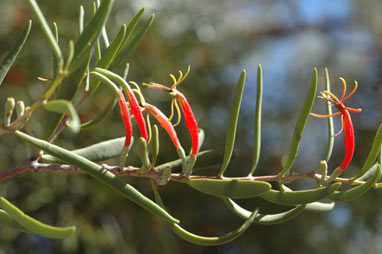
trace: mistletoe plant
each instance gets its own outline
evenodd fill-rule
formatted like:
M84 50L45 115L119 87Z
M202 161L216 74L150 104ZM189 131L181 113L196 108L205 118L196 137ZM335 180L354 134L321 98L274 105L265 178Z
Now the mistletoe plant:
M22 101L16 102L11 96L5 101L4 122L0 129L0 136L7 134L16 135L22 141L38 149L24 163L0 172L1 181L24 172L61 172L91 175L105 185L163 220L174 233L189 242L200 245L217 245L226 243L238 237L252 224L277 224L290 220L303 212L326 212L332 210L336 202L347 202L363 195L371 188L380 188L381 160L382 126L378 130L369 154L360 172L352 178L339 177L351 161L354 151L354 130L349 112L360 112L361 110L347 107L343 104L357 90L357 82L351 93L346 96L346 81L341 79L344 89L340 98L331 93L328 71L325 70L325 90L319 97L326 101L327 116L310 113L317 91L317 69L313 70L312 79L304 102L298 116L290 146L289 154L278 175L254 176L260 156L262 91L262 69L258 67L257 92L254 129L253 162L247 176L225 177L224 174L232 158L238 120L246 73L242 71L236 86L230 111L223 156L219 150L199 151L204 139L204 132L199 127L192 108L185 95L178 89L190 73L190 66L184 74L179 70L179 77L170 74L173 83L169 86L151 82L141 84L173 96L171 104L172 113L169 118L156 106L148 103L149 99L144 97L138 84L127 80L128 68L127 57L152 24L154 14L133 37L134 31L144 12L144 8L137 12L128 25L123 25L110 43L105 26L113 5L113 0L107 0L95 3L92 16L88 24L84 26L84 8L80 7L79 22L80 35L75 41L69 41L66 57L58 43L58 29L55 23L52 30L35 0L28 0L37 20L49 43L55 59L52 77L40 79L50 84L37 101L26 107ZM201 236L189 232L181 227L181 221L170 214L161 199L157 186L169 184L174 181L186 184L197 191L221 199L232 212L244 220L242 225L226 235L213 237ZM310 114L316 117L327 117L329 133L326 155L315 170L304 174L291 172L306 123ZM118 102L126 136L70 151L53 143L66 127L76 133L100 123ZM63 238L73 234L75 226L65 227L49 226L28 216L2 196L0 202L0 224L28 233L38 234L53 238ZM81 111L81 106L102 84L110 88L115 96L99 114L88 122L81 123L76 111ZM159 143L158 126L149 122L152 115L170 138L180 159L156 166L160 148ZM263 214L260 207L250 212L239 205L233 200L260 197L268 202L287 207L287 211L271 214ZM29 21L25 29L3 60L0 66L0 84L23 47L33 23ZM331 175L327 176L327 162L331 156L334 139L343 129L345 137L345 159ZM33 137L24 127L37 108L43 108L50 112L43 137ZM122 180L121 176L146 178L151 182L156 201L148 198L134 187ZM192 142L191 153L187 155L180 142L175 128L183 114ZM292 190L285 184L305 178L312 179L316 184L316 188L305 190ZM139 167L124 164L134 141L134 149L143 164ZM194 174L199 169L218 165L222 167L216 176L206 176ZM341 116L341 130L334 135L332 118L335 114ZM116 157L120 158L119 166L98 163ZM133 123L138 125L140 137L133 137ZM178 115L178 122L173 125L174 107ZM345 190L339 190L343 184L356 185ZM73 98L78 94L83 97L74 105ZM124 65L124 72L119 74L116 69ZM340 111L335 113L330 110L333 105ZM272 188L271 181L278 186ZM16 109L16 118L12 115ZM105 44L100 46L100 40Z

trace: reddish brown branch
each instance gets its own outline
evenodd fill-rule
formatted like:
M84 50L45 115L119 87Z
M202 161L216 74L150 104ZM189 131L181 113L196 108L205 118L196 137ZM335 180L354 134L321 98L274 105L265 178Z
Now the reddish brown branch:
M279 175L257 176L233 177L204 176L196 175L192 175L188 178L181 174L175 173L171 174L170 180L185 183L190 179L205 179L228 180L245 180L275 182L279 182L283 183L290 182L297 179L311 178L312 179L320 179L321 175L317 174L313 171L308 173L295 173L282 177ZM0 182L1 182L17 175L28 172L30 173L49 172L53 173L56 172L60 172L68 174L85 174L85 172L77 168L70 165L49 164L34 162L36 161L29 161L16 167L7 169L0 172ZM159 180L162 176L162 172L154 170L144 173L139 173L139 168L131 166L125 167L123 171L120 171L118 166L111 166L104 164L101 166L117 176L128 176L149 178L155 180ZM354 181L351 179L338 177L333 181L351 184L360 184L365 183L362 181Z

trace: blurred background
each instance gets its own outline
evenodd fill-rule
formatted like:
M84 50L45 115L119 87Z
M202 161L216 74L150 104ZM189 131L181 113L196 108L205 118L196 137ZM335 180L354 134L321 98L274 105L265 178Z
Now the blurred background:
M349 107L362 108L362 113L353 115L356 137L355 156L345 175L349 177L359 170L366 158L376 131L381 123L382 97L382 2L378 0L326 0L252 1L246 0L174 1L128 1L116 0L107 27L109 38L113 38L121 25L128 22L139 9L147 6L140 27L155 12L155 19L152 27L129 57L130 69L128 79L139 83L152 81L170 85L169 73L176 73L191 66L191 73L179 89L186 95L194 110L200 127L206 131L206 141L201 149L224 148L224 136L233 90L242 69L248 71L235 148L238 157L230 165L226 175L247 175L252 161L253 121L256 93L257 65L262 64L264 82L261 154L257 175L278 173L281 169L281 160L288 152L293 128L310 82L313 68L317 66L319 74L319 90L324 90L324 67L328 68L334 93L341 94L342 86L338 78L343 76L351 89L355 79L359 84L358 92L346 103ZM85 175L48 174L41 173L20 175L1 183L1 193L28 214L50 224L59 225L77 225L78 234L63 240L53 240L0 227L0 253L237 253L382 253L382 191L371 190L363 197L349 203L337 204L335 209L325 214L304 213L287 223L270 226L254 225L234 242L218 247L202 247L189 244L173 234L162 221L111 191L95 180ZM0 0L0 57L4 56L25 26L28 18L34 21L30 36L21 54L0 89L0 104L10 95L30 105L47 86L36 77L50 77L52 73L52 58L49 46L26 2L19 0ZM162 197L173 215L181 220L184 227L194 233L204 235L221 235L232 231L243 222L231 214L220 200L195 192L183 184L171 183L161 189ZM86 22L90 17L92 0L75 0L57 1L41 0L37 1L49 21L57 23L59 30L59 42L65 52L69 40L78 38L78 20L79 6L84 5ZM325 120L309 117L293 172L308 172L316 168L326 151L327 132ZM65 131L56 142L70 150L120 136L124 133L118 110L114 111L101 123L77 135ZM24 144L11 135L1 136L0 149L0 171L25 161L28 152ZM102 88L79 109L82 121L90 119L106 105L112 94ZM158 92L142 88L147 100L169 114L170 98ZM37 136L42 136L47 114L42 109L34 113L27 130ZM159 163L176 158L176 154L165 133L161 133L161 150ZM329 168L333 169L341 162L344 154L342 134L336 140ZM260 200L254 199L239 202L250 210L260 205L263 212L277 212L280 208L266 205ZM145 179L128 179L127 180L152 199L150 183ZM183 121L178 131L185 148L190 148L189 136ZM325 114L323 101L317 99L312 112ZM313 183L302 181L297 187L308 188ZM216 174L218 168L213 168L200 174ZM335 132L339 129L339 118L335 118Z

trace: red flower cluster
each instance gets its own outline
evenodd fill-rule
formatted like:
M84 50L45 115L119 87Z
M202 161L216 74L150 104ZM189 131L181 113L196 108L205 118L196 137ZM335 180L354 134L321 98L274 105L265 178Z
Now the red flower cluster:
M198 125L194 114L189 103L184 95L175 88L188 76L190 70L189 66L185 75L179 70L180 75L178 79L175 78L173 74L169 74L173 81L173 85L170 88L157 83L143 84L149 87L167 92L174 97L172 104L177 106L177 101L179 103L183 113L185 119L186 125L190 133L192 143L192 147L191 154L188 161L187 165L183 167L183 174L190 175L196 160L196 157L198 152L199 144ZM170 124L169 120L165 121ZM172 135L169 133L170 137Z

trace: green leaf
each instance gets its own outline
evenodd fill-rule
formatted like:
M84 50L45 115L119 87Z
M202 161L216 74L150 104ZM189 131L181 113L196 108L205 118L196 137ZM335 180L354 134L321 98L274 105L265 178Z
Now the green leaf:
M366 181L371 177L372 177L375 172L379 166L380 162L379 161L375 163L362 175L362 176L356 179L356 181Z
M110 68L113 69L119 66L125 59L128 55L134 48L146 32L148 30L152 23L154 19L155 15L153 13L150 18L136 36L127 44L126 48L125 48L118 53L118 55L111 65ZM128 27L126 32L126 36L129 32L128 29L130 28Z
M81 4L79 11L78 23L79 33L81 34L83 32L84 26L84 9L82 5Z
M151 169L151 165L148 153L147 145L146 140L142 137L140 137L137 142L137 147L136 151L143 165L141 167L139 171L140 173L144 173L150 171Z
M251 169L249 173L249 176L253 175L255 171L259 161L260 156L261 140L261 123L262 101L262 92L263 88L262 71L261 65L258 65L257 80L257 89L256 108L255 112L254 131L254 141L253 156L253 160Z
M122 138L117 138L97 143L80 149L72 150L72 152L89 160L97 162L106 160L120 156L124 145L125 137L120 137ZM52 163L63 163L59 159L50 155L43 155L41 158Z
M123 41L123 45L120 47L119 52L127 47L129 39L131 35L135 29L135 28L137 24L141 18L145 10L145 7L143 7L136 13L129 23L126 29L126 32Z
M381 168L379 164L378 167L374 170L374 174L364 183L358 186L342 192L338 191L335 192L330 195L329 196L329 200L330 199L337 202L347 202L355 199L361 196L367 192L376 182L380 178L381 174Z
M232 241L237 238L247 230L251 225L254 221L258 213L258 209L255 209L245 222L241 226L235 230L225 235L216 237L207 237L194 234L187 231L177 224L175 223L166 223L172 231L181 238L191 243L203 246L215 246L224 244ZM165 207L162 201L156 186L152 181L152 185L156 201L164 210Z
M198 151L200 150L204 142L205 138L205 133L203 129L199 128L198 131L199 140L199 144Z
M24 45L27 38L29 34L31 28L32 22L30 19L27 25L17 40L3 60L0 65L0 87L4 79L10 68L19 54Z
M315 188L317 189L297 191L284 191L270 190L260 195L260 197L264 199L269 202L282 205L295 205L311 203L322 199L327 197L339 188L340 188L341 184L342 183L338 182L326 187Z
M126 27L124 24L110 45L105 51L105 52L100 60L97 64L97 67L103 68L107 69L115 57L123 41L124 36L126 32ZM90 93L93 93L98 87L100 83L99 81L95 80L91 80L90 85Z
M31 6L33 11L37 17L37 18L42 30L46 37L52 49L54 54L57 59L57 65L60 71L63 67L63 61L64 61L61 50L56 39L49 26L44 16L35 0L28 0L28 1Z
M82 32L78 40L76 41L74 54L73 63L78 59L82 57L86 50L90 46L88 45L96 42L101 32L102 28L106 22L114 2L114 0L104 0L101 4L96 13L91 19ZM75 70L71 67L71 71Z
M69 127L73 132L77 132L81 129L79 127L80 125L80 121L76 111L74 107L69 101L61 99L56 99L58 100L52 100L43 104L45 109L49 111L65 114L67 114L70 118L71 119Z
M222 176L224 173L230 161L234 146L235 141L237 124L243 92L245 84L246 72L247 71L243 70L237 83L232 103L229 116L227 129L226 134L225 148L224 157L223 161L222 166L217 176Z
M15 206L8 201L4 198L0 196L0 203L2 207L10 217L15 220L18 224L22 225L26 230L32 233L41 235L52 238L63 238L67 237L71 235L75 232L75 226L67 227L56 227L45 224L25 214Z
M285 163L283 169L280 173L281 176L284 176L292 167L294 163L298 151L299 145L304 129L313 105L316 93L317 87L317 69L315 68L313 72L312 79L310 86L303 105L300 111L294 130L289 151L289 154Z
M305 205L299 205L287 211L275 214L262 214L258 213L253 223L257 224L270 225L283 223L292 219L299 215L300 213L304 211ZM239 217L243 219L248 219L252 213L252 212L249 211L243 208L236 203L231 199L227 198L222 199L227 207L235 214Z
M193 179L189 179L188 182L189 186L197 190L206 194L218 197L232 198L236 199L256 197L270 190L271 186L268 182L247 180L228 180L206 179L201 179L195 178Z
M334 134L333 121L333 117L329 117L328 119L327 117L328 125L328 144L326 154L324 158L325 161L329 161L330 158L332 153L334 142ZM330 82L328 70L329 69L325 68L325 90L330 92ZM327 114L329 115L332 114L332 106L330 102L328 100L326 103Z
M40 139L35 138L19 131L15 131L15 133L19 138L28 143L61 160L70 165L72 165L83 170L115 191L125 197L142 207L153 214L158 216L164 220L171 223L179 223L179 221L173 217L166 211L142 194L132 186L126 183L101 166L83 157L50 143Z
M382 124L381 124L376 134L371 148L367 158L361 170L356 176L352 178L353 180L358 178L362 176L371 168L373 164L376 160L378 155L381 148L382 142Z
M60 99L69 101L73 101L72 100L79 88L85 76L86 71L90 61L91 56L91 52L89 50L87 55L83 57L87 59L75 72L71 73L66 79L65 78L58 88L56 96L56 99ZM45 139L50 139L56 130L63 118L63 114L50 113L47 118L48 119L46 125L44 134Z
M304 211L318 213L322 213L331 211L335 206L335 202L328 203L318 202L313 202L305 205L305 207Z
M126 33L126 27L127 26L123 25L122 26L117 34L109 46L105 51L104 55L101 59L97 65L97 67L105 68L109 68L108 67L113 60L116 55L117 55L118 51L122 45L123 39Z
M0 225L2 225L11 228L15 230L20 231L27 233L31 233L30 231L26 230L23 226L18 223L5 211L1 209L0 210Z
M203 246L216 246L225 244L230 242L234 240L244 233L251 225L255 219L258 211L257 209L252 212L250 217L237 229L225 235L221 236L212 237L208 237L197 235L183 229L180 225L173 223L168 225L173 232L181 238L191 243Z
M154 123L152 130L153 130L152 132L151 145L152 161L151 167L154 168L155 168L156 161L159 153L159 147L160 149L159 142L159 133L158 126L155 124Z
M81 124L80 129L83 130L87 129L95 125L104 119L108 113L110 113L115 106L117 102L117 98L113 96L105 108L100 112L92 119L85 123Z
M116 96L118 96L119 90L118 86L108 78L102 74L101 74L98 72L93 71L89 73L98 79L108 86L108 87L112 89Z

